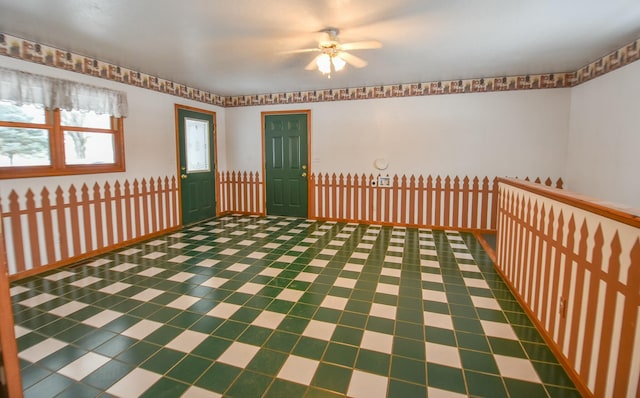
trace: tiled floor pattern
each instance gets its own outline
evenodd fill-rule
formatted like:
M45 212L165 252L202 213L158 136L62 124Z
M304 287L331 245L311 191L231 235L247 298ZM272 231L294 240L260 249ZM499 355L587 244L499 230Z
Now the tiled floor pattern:
M497 274L485 253L472 235L463 233L324 222L278 217L267 218L227 216L105 255L78 266L60 269L16 283L11 289L25 393L26 397L262 397L387 397L579 397L574 386Z

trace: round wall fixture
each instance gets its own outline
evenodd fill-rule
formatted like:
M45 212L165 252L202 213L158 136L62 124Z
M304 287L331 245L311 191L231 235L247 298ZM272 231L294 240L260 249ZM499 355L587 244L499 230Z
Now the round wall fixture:
M386 159L382 158L379 158L374 161L374 165L376 169L380 170L384 170L388 168L388 162Z

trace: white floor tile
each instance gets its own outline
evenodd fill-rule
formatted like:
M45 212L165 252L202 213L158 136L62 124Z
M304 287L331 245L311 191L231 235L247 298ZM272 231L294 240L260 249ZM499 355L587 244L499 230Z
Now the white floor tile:
M471 300L472 300L474 306L482 308L492 309L495 310L502 311L502 309L499 304L497 300L493 298L475 296L471 296Z
M442 275L438 274L431 273L427 273L423 272L422 274L421 272L421 280L424 281L439 283L443 283L443 280Z
M250 282L247 282L239 288L238 287L237 292L254 295L256 294L264 288L264 285Z
M206 259L201 261L196 265L203 267L211 267L219 263L219 260L211 259Z
M435 301L437 302L448 303L448 300L445 292L433 290L426 289L422 289L422 294L423 300Z
M227 364L241 368L245 368L251 361L260 349L260 347L238 342L233 342L227 349L217 360L217 362L221 362Z
M376 293L381 293L398 296L399 292L399 286L385 283L378 283L377 287L376 288Z
M180 272L166 279L168 280L176 282L184 282L190 279L195 276L195 274L188 272Z
M285 314L269 311L263 311L250 325L258 326L270 329L276 329L285 317Z
M122 335L140 340L144 339L146 337L162 326L164 325L159 322L153 321L146 319L141 320L141 321L130 327L121 333Z
M402 262L402 257L400 256L396 256L386 255L384 259L385 262L393 263L397 264L401 264Z
M207 280L200 284L203 286L214 288L217 288L221 286L228 281L227 279L218 277L211 277L211 278Z
M105 310L81 322L84 324L99 328L111 322L119 317L123 315L122 313L110 310Z
M147 302L151 300L164 293L166 293L164 291L156 289L151 288L147 288L131 297L133 299L145 302Z
M132 286L133 285L121 282L116 282L112 284L111 284L100 289L98 290L101 292L111 294L116 294Z
M465 394L461 394L445 390L435 388L431 387L428 387L427 392L427 396L430 398L466 398L469 397Z
M361 272L364 266L361 264L346 263L343 269L343 270L347 271L356 272Z
M74 275L76 275L72 272L66 271L62 271L54 274L49 275L43 278L52 281L58 281Z
M157 259L166 255L166 253L162 252L152 252L142 256L142 258L149 259Z
M116 271L119 272L125 272L131 269L139 266L139 264L137 264L125 262L118 265L110 268L110 270Z
M136 368L131 372L109 388L106 392L109 394L117 396L121 398L131 398L138 397L159 380L162 376L160 375L141 368Z
M392 354L393 339L393 335L385 334L368 330L365 330L363 334L362 340L360 346L362 348L387 354Z
M329 261L327 260L318 259L314 259L310 261L309 265L311 266L318 267L322 267L322 268L326 267Z
M165 305L168 307L184 310L188 309L190 307L202 299L199 297L190 296L186 295L184 295Z
M280 273L284 271L285 270L278 268L270 267L262 270L258 275L264 276L277 277Z
M16 339L25 335L31 332L31 330L24 327L18 325L14 325L14 334Z
M164 271L164 269L155 267L150 267L138 273L138 275L150 277L152 277Z
M97 282L103 280L100 278L95 277L91 276L87 276L89 277L86 277L70 283L68 284L70 285L81 288L82 287L86 287Z
M167 344L164 347L172 349L183 352L189 353L205 340L209 335L207 334L189 330L186 330L180 334Z
M518 340L517 336L509 324L505 323L481 320L482 327L486 335L489 336L504 338L514 340Z
M452 367L458 368L462 368L459 351L456 347L433 343L427 342L426 345L426 361Z
M294 279L294 280L306 282L314 282L315 280L318 276L318 274L305 272L300 272Z
M348 397L359 398L382 398L387 396L388 378L386 377L369 373L358 370L354 370L351 379L347 393Z
M42 293L38 295L21 301L18 304L28 307L34 307L42 304L57 298L57 296L46 293Z
M120 252L117 254L126 255L132 255L140 252L143 250L131 248L129 249L127 249Z
M315 320L311 320L301 335L305 336L315 338L320 340L329 341L331 338L336 327L336 324L320 321Z
M111 358L91 352L90 352L72 362L56 372L77 381L81 380L111 360Z
M59 340L53 338L49 338L28 348L19 352L18 355L19 358L32 362L36 362L61 349L67 346L68 344Z
M249 264L239 263L235 263L227 268L227 270L237 272L242 272L251 266Z
M381 275L395 277L401 277L401 271L400 269L386 268L382 268Z
M85 264L85 266L92 267L98 267L112 262L114 260L104 259L97 259L95 260Z
M335 282L334 286L347 288L352 290L355 286L358 280L354 279L346 278L342 277L338 277Z
M397 310L395 306L385 305L386 304L373 303L371 307L369 315L388 319L395 320L396 316L396 312Z
M336 309L341 311L344 310L348 302L348 299L341 297L332 296L328 295L324 299L320 305L320 307Z
M463 278L464 281L466 286L471 287L490 289L489 285L487 283L484 279L468 278Z
M83 303L75 301L70 302L65 304L61 306L55 308L49 311L49 313L62 317L65 317L79 310L88 306L88 304Z
M528 360L520 358L498 355L494 355L498 367L501 375L504 377L522 380L534 383L542 383L531 362Z
M220 303L205 315L225 319L227 319L233 315L237 311L242 307L239 305L228 303Z
M214 248L213 246L205 245L201 245L193 249L194 251L202 253L206 252Z
M276 261L290 264L291 263L296 260L297 257L289 255L281 255Z
M429 312L424 312L424 324L427 326L442 328L447 329L454 330L452 319L451 315Z
M232 256L230 255L234 255L240 250L236 249L227 248L219 252L219 254L223 255Z
M222 395L196 386L190 386L181 396L181 398L222 398Z
M15 286L10 288L10 294L12 297L21 293L29 291L30 289L23 286Z
M480 273L481 272L478 266L477 265L469 264L458 264L458 267L461 271L474 272Z
M177 256L172 258L168 260L169 262L176 263L183 263L191 258L190 256L183 255L179 255Z
M275 297L278 299L287 301L296 302L304 295L304 292L299 290L285 288Z
M277 376L278 378L305 385L310 385L319 364L319 361L309 359L293 355L290 355L285 362Z
M257 259L261 259L265 257L268 253L264 252L257 252L257 251L247 255L248 258Z

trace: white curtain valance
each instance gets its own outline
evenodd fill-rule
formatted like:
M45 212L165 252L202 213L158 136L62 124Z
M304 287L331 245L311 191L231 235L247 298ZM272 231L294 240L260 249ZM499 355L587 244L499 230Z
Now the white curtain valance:
M92 111L98 114L107 114L117 117L126 117L128 113L128 107L126 93L62 79L54 78L0 67L0 100L6 100L11 101L19 105L24 104L40 105L52 109L57 108L67 110Z

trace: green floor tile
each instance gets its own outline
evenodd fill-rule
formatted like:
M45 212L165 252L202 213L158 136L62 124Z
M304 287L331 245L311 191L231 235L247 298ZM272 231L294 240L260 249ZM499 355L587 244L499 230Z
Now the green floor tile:
M531 360L536 361L552 363L558 363L555 356L549 347L543 344L538 344L526 342L522 342L522 346L523 346L528 356Z
M320 363L317 369L314 377L312 381L312 385L342 394L346 394L351 378L352 370L348 368L329 364Z
M456 346L456 336L453 330L427 326L425 328L425 340L428 342L452 346Z
M487 373L495 374L499 374L498 368L493 355L480 352L472 351L464 349L459 350L463 368L466 370L472 370Z
M582 394L575 389L572 389L547 385L545 386L550 398L582 398Z
M110 361L83 379L82 382L101 390L105 390L129 373L134 369L134 366L115 361Z
M250 324L229 320L227 320L215 330L214 335L220 337L231 339L235 339L243 333Z
M53 372L50 370L37 365L32 365L21 369L22 386L25 390L34 384L42 380L52 374Z
M325 350L328 343L324 341L313 338L302 336L297 343L292 352L295 355L315 360L319 360L323 355Z
M37 362L37 364L51 370L57 370L67 365L77 359L81 357L87 353L87 351L73 346L66 346L51 354Z
M287 354L280 352L263 348L257 353L247 367L247 369L253 370L257 372L273 376L277 375L288 356Z
M241 398L250 397L259 397L266 391L272 381L272 378L261 374L249 371L244 371L235 381L227 391L224 396Z
M307 387L297 383L295 383L280 379L275 379L264 396L262 398L272 398L295 397L303 397Z
M562 387L575 388L573 381L569 377L562 366L557 364L543 362L531 361L534 367L543 383Z
M494 354L522 358L527 358L527 357L519 341L507 339L500 338L489 336L488 339Z
M427 397L427 392L426 387L422 385L418 385L406 382L401 380L397 380L392 378L389 382L388 393L388 397L391 398L419 397Z
M546 398L548 397L545 389L543 385L535 383L525 382L527 381L517 380L508 378L504 378L504 382L511 397L525 396L529 398Z
M483 334L468 333L463 331L456 331L455 334L458 342L458 346L461 348L488 353L490 353L491 349L486 336Z
M497 376L465 370L465 375L468 388L468 392L470 395L497 398L509 398L503 382L501 378Z
M328 345L324 354L322 361L342 365L348 367L352 367L355 363L358 351L358 348L354 346L331 342Z
M212 365L213 361L194 355L187 355L167 373L167 376L185 383L190 384L194 382Z
M221 363L215 363L196 381L195 385L221 394L229 388L241 372L241 369Z
M141 368L160 374L164 374L176 365L187 354L166 348L162 348L159 350L140 365Z
M111 357L115 357L119 354L128 349L138 342L138 340L121 335L117 335L108 341L94 349L93 351L100 354Z
M390 362L390 355L364 349L360 349L357 358L355 368L375 374L387 376L389 372Z
M392 378L421 385L426 385L426 373L425 362L423 361L401 357L394 355L391 360L391 370L390 374Z
M346 326L340 326L340 325L335 328L333 335L331 337L331 341L336 342L347 344L354 346L359 346L361 342L364 331L361 329L354 328Z
M161 378L161 379L144 392L140 397L143 398L168 398L180 396L189 388L189 385L182 383L166 378Z
M70 387L75 382L71 379L57 374L52 374L47 377L39 381L24 391L24 398L36 398L54 396Z
M266 347L283 352L290 353L299 338L300 337L296 334L275 330L265 344L265 348Z
M71 385L66 389L62 392L55 397L57 398L91 398L99 396L101 394L101 390L79 383L76 383Z

